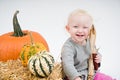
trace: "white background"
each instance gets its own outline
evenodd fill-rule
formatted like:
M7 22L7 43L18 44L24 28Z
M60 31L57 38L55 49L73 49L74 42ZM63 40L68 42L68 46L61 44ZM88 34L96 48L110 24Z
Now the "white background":
M101 47L100 48L99 52L101 53L103 57L101 67L101 72L102 72L115 78L117 78L117 80L120 80L120 35L119 37L120 31L120 25L119 27L120 19L120 1L118 0L0 0L0 35L1 35L5 33L13 31L13 26L12 21L14 12L17 10L21 11L20 12L18 15L18 19L21 26L22 30L30 30L38 32L45 38L49 46L50 50L50 51L54 56L56 60L57 60L59 53L60 55L61 49L61 48L64 42L69 36L69 35L65 29L65 27L69 13L75 9L79 8L87 10L92 16L94 20L94 24L96 28L97 34L97 38L96 43L97 47Z

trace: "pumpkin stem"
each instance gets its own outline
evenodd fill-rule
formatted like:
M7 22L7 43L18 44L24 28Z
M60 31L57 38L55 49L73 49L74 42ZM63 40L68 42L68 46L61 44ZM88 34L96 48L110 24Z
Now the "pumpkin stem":
M31 32L29 31L30 38L32 46L33 44L34 46L34 42L33 37Z
M13 22L14 32L13 36L17 37L21 37L25 35L23 33L18 22L17 15L19 12L20 11L16 11L13 17Z

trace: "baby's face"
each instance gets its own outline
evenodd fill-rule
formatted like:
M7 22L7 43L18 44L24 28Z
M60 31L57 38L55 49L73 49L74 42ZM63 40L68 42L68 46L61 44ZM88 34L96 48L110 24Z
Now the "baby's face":
M81 42L80 43L84 41L84 40L88 38L90 28L92 25L92 20L90 16L86 15L74 15L76 16L72 16L68 22L68 24L66 28L70 34L73 40L77 42Z

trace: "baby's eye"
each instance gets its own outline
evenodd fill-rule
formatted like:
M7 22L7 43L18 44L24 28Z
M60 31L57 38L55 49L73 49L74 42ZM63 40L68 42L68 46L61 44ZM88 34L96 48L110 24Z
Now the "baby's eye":
M89 28L85 26L82 28L86 29Z
M74 28L78 28L78 26L73 26Z

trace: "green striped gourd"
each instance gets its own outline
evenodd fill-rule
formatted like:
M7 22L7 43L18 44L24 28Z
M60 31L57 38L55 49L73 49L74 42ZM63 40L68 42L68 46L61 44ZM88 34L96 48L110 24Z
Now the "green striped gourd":
M39 52L31 57L28 61L28 67L31 73L39 77L43 78L48 77L51 72L52 72L54 65L54 59L52 55L51 56L50 52L46 51L42 51L40 52Z

